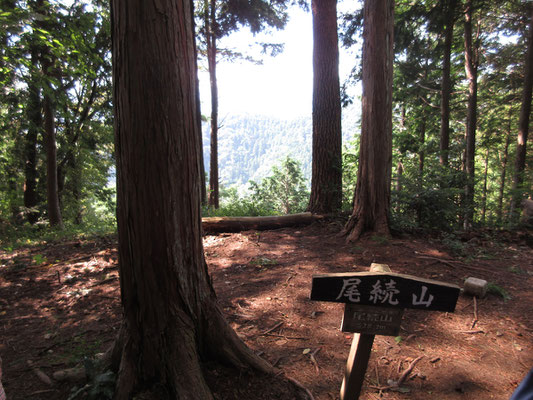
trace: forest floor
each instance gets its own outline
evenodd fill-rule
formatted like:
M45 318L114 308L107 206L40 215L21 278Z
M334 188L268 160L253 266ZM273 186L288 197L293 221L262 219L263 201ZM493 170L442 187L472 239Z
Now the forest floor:
M348 245L338 235L340 224L320 222L307 227L204 236L205 254L220 303L231 325L251 348L308 389L317 400L337 400L353 334L339 331L343 305L309 300L312 274L367 271L372 262L388 264L393 271L460 285L468 277L483 278L492 284L492 293L479 300L461 294L454 313L406 310L398 337L376 336L361 399L460 400L507 399L533 364L533 232L478 232L465 238L449 237L445 239L405 235L392 238L370 236ZM105 351L112 343L120 324L121 316L116 244L114 238L75 240L0 251L0 355L3 360L3 382L8 400L67 399L73 383L46 384L37 376L36 369L50 377L56 371L75 366L84 357ZM291 394L275 395L276 381L253 380L246 374L229 376L226 370L209 369L208 377L217 399L290 399ZM399 388L387 388L420 356L417 363Z

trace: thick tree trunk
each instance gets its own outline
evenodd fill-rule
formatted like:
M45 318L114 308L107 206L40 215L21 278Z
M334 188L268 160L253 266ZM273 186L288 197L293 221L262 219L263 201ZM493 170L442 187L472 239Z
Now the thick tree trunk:
M393 50L394 0L365 0L364 11L362 90L362 127L357 181L354 197L354 210L344 230L348 241L357 240L364 231L373 231L382 235L390 235L389 222L390 190L392 159L392 84Z
M42 121L40 88L38 84L37 72L36 68L39 58L39 51L37 46L33 45L30 50L33 69L30 73L30 82L28 82L28 102L26 108L26 114L28 122L28 128L25 140L25 163L24 172L25 176L24 191L24 207L28 209L33 209L37 206L38 202L37 181L38 177L37 162L37 144L38 134L42 127ZM39 214L36 210L27 212L28 221L33 224L39 219Z
M313 28L313 74L313 108L312 112L313 132L312 173L310 200L307 211L324 214L336 212L341 208L342 200L342 154L341 109L338 65L339 61L336 6L337 0L312 0Z
M451 80L451 53L453 38L453 29L454 25L456 0L447 0L444 39L444 47L442 71L441 92L441 101L440 110L441 114L440 137L440 156L439 160L441 165L448 168L450 133L450 127L449 122L450 118L450 114Z
M225 321L219 308L208 275L202 249L198 157L196 88L192 0L164 0L155 2L142 0L112 0L114 93L118 196L117 218L118 222L121 294L124 313L121 337L123 345L115 399L131 399L135 394L148 392L155 398L194 399L213 399L202 374L201 361L216 358L244 368L250 366L269 372L271 367L247 348Z
M513 181L513 210L520 210L520 204L522 196L521 191L524 179L524 174L526 163L526 150L531 109L533 82L533 5L529 3L529 11L530 15L529 32L525 64L522 100L519 121L519 130L517 140L516 160L515 169L515 175ZM511 212L513 218L515 212ZM516 212L517 218L520 212Z
M465 53L465 69L469 85L468 92L468 100L467 117L465 139L466 137L465 163L466 179L464 203L464 228L469 230L472 226L474 211L475 164L475 142L477 119L477 80L478 64L477 49L474 48L472 33L472 1L468 0L466 4L464 31Z
M217 44L215 28L216 26L216 0L208 0L209 4L206 10L206 30L207 48L208 66L210 79L211 99L211 111L210 164L209 193L209 198L208 203L210 207L219 208L219 184L218 161L218 90L216 70L217 60Z

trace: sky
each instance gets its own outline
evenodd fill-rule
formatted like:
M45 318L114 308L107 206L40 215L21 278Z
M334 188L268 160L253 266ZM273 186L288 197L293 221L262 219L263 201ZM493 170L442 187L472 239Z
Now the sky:
M268 35L262 34L255 37L246 29L235 33L223 40L221 46L232 47L246 54L255 54L249 48L250 43L258 41L277 43L284 43L284 51L275 57L263 56L263 65L256 65L247 61L230 62L220 59L217 65L217 72L219 95L219 113L221 117L229 113L242 113L268 115L284 118L312 115L312 54L313 42L311 13L293 7L289 13L290 19L285 29L280 31L275 31ZM202 113L207 116L210 111L210 99L209 78L206 70L199 74L202 105ZM350 55L346 50L340 49L340 68L341 84L353 66Z

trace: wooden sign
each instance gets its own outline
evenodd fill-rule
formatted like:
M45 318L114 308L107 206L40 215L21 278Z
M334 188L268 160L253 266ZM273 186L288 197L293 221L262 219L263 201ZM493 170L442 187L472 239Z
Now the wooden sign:
M362 388L375 334L396 336L399 330L404 308L410 308L435 311L454 311L460 291L458 286L431 280L423 279L407 275L392 273L389 267L383 264L372 264L369 272L313 275L310 300L340 302L345 303L345 310L342 326L342 331L355 332L346 367L340 394L340 400L358 400Z
M394 308L406 308L436 311L454 312L460 291L458 286L442 282L415 277L408 275L389 272L361 272L357 273L344 273L313 275L310 300L325 301Z
M362 306L354 304L346 304L341 327L342 332L352 332L377 335L398 336L403 315L404 309L378 307L374 306Z

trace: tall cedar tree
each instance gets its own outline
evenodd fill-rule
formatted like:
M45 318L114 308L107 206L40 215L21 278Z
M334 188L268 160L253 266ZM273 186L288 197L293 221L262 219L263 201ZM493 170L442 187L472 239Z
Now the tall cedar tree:
M218 89L216 68L217 64L217 38L216 29L217 25L216 16L216 0L205 0L205 29L206 45L208 64L208 68L210 80L211 100L211 116L210 121L211 125L210 148L210 164L208 204L212 207L219 208L219 185L218 162Z
M348 241L355 241L366 231L372 231L382 235L390 236L389 225L390 191L392 159L392 89L393 67L394 0L365 0L364 7L362 69L362 123L359 162L353 212L344 229Z
M341 122L341 109L338 64L339 60L336 0L313 0L311 5L313 18L313 94L312 111L313 133L312 168L311 193L308 211L315 213L330 213L338 211L341 207L342 201L342 145Z
M25 159L24 168L24 206L27 210L27 220L32 224L36 223L40 214L35 208L39 202L39 194L37 189L39 176L37 165L38 161L37 152L38 135L42 131L43 125L40 77L41 73L38 69L38 64L40 56L40 47L38 39L36 35L31 35L29 39L29 49L31 64L29 71L29 76L27 84L28 88L28 95L26 108L27 128L24 144L24 155ZM29 2L32 11L36 13L40 13L39 6L36 2ZM33 25L37 25L39 21L33 21ZM38 26L33 26L34 30Z
M468 80L468 99L466 129L465 137L466 141L465 160L466 181L464 203L465 208L464 221L464 228L467 229L471 228L474 212L475 167L475 140L477 125L477 102L479 54L478 50L477 37L473 38L472 26L473 8L473 0L467 0L466 4L464 28L465 60L465 66L466 76Z
M47 45L43 45L41 51L41 64L44 78L43 95L44 132L45 136L47 173L47 202L49 225L56 227L63 227L59 198L58 180L56 132L55 121L54 98L54 89L50 82L53 77L55 65L55 58ZM45 4L43 0L38 0L38 7L43 15L49 16L48 10L44 9ZM42 29L50 29L47 18L40 24Z
M515 193L513 201L513 206L518 209L520 201L520 193L515 189L521 189L523 184L526 161L526 150L531 109L533 82L533 4L529 3L528 8L530 17L525 66L521 108L519 120L519 130L517 140L517 149L515 173L513 184L513 188Z
M39 204L39 197L37 187L38 182L37 153L38 134L42 131L41 94L41 89L39 85L39 76L37 72L37 67L39 56L39 49L35 39L31 38L30 51L31 67L29 68L28 95L26 108L27 128L27 132L25 136L24 153L25 160L24 167L24 193L23 195L24 207L28 210L27 215L28 222L32 224L36 223L39 217L39 212L34 209Z
M210 283L202 248L198 157L201 150L198 145L193 10L192 0L112 0L114 100L118 195L118 223L121 295L124 312L121 334L116 347L122 352L115 399L131 399L136 393L150 392L154 398L195 399L213 399L202 373L201 360L218 359L242 368L251 366L264 371L271 371L271 367L247 348L225 321Z
M453 32L455 17L455 11L457 0L448 0L443 3L445 4L444 37L441 90L441 98L440 111L441 115L440 136L440 156L439 160L441 165L447 168L449 159L450 129L450 100L452 87L451 76L451 53L453 41Z

